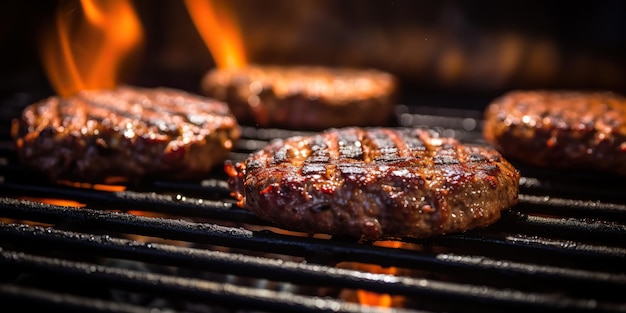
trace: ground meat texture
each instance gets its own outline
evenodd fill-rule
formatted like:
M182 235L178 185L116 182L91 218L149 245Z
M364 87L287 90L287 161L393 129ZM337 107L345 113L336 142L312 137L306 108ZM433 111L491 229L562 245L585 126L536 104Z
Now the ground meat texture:
M260 217L286 229L310 233L322 233L364 240L375 240L408 237L418 238L464 231L492 224L500 218L501 211L514 205L518 202L519 172L494 149L483 146L464 145L452 138L441 137L429 131L420 129L370 128L349 127L329 130L314 135L275 140L263 149L253 153L245 161L234 163L227 160L225 167L232 196L238 200L238 205L251 211Z
M551 91L541 90L538 91L512 91L494 100L487 108L485 114L484 137L512 161L540 167L609 172L626 176L626 97L610 92Z
M82 182L107 182L113 180L132 182L150 178L181 179L198 179L208 174L216 164L222 165L235 140L239 138L240 129L226 103L177 90L165 88L145 88L122 86L111 90L86 90L69 97L52 96L26 107L20 118L13 120L12 134L15 139L17 155L23 164L47 175L52 180L66 180Z
M227 102L240 123L253 126L283 128L295 130L321 130L332 127L357 126L383 126L390 122L397 98L398 86L396 78L388 73L372 69L335 68L316 66L260 66L252 65L244 68L226 70L218 69L211 70L205 75L201 87L203 94Z

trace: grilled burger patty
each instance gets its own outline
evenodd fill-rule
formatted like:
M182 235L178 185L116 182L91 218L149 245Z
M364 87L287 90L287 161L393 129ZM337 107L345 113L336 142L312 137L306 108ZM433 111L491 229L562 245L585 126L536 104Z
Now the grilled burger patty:
M67 180L85 182L104 182L113 177L120 177L127 181L135 181L150 177L174 179L191 179L204 177L217 163L222 164L232 146L234 140L238 139L240 131L235 118L225 103L173 89L161 88L151 89L127 86L123 86L110 90L86 90L69 97L52 96L25 108L20 118L13 121L12 134L15 138L17 155L23 164L46 174L53 180Z
M317 66L252 66L229 70L216 69L208 72L202 82L202 92L206 95L227 102L241 124L302 130L321 130L332 127L357 126L381 126L386 124L392 115L396 100L398 89L396 78L388 73L372 69L333 68Z
M626 97L610 92L540 91L512 91L494 100L485 111L484 138L495 145L505 157L534 166L575 169L586 169L610 172L626 175Z
M367 240L374 240L404 237L422 237L463 231L492 224L500 218L500 211L518 203L519 172L495 150L487 147L463 145L453 138L440 137L430 131L419 129L371 128L349 127L329 130L314 135L293 137L274 141L263 149L253 153L244 162L226 162L225 168L231 193L238 201L238 205L253 212L261 218L287 229L311 233L323 233Z

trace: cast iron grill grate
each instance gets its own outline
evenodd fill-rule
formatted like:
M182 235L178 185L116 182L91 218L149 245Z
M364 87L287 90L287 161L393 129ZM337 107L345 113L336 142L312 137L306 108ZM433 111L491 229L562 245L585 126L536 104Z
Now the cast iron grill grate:
M426 239L407 239L392 246L352 242L342 238L312 237L275 228L236 206L228 194L224 173L219 169L208 179L198 182L155 181L115 192L51 184L20 166L15 159L9 138L2 138L0 145L0 220L0 299L25 308L53 308L81 312L455 312L471 310L493 312L541 309L572 311L626 311L626 303L621 292L626 286L624 266L626 259L626 206L622 192L626 186L617 177L597 177L590 173L571 173L522 167L520 203L506 212L500 221L485 229ZM397 116L399 126L428 127L468 142L484 144L480 135L481 117L478 111L399 105ZM266 144L270 139L302 133L284 130L246 127L230 158L237 160ZM361 305L357 300L362 290L374 293L380 304L387 295L391 308ZM42 204L42 199L71 201L77 205Z

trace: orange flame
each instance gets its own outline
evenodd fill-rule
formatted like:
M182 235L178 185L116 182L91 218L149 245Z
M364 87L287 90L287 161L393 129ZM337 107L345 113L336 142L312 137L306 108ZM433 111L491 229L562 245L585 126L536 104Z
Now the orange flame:
M366 305L372 305L384 307L392 307L392 299L391 295L387 294L381 294L360 289L357 292L357 296L360 303ZM384 268L378 265L368 264L370 265L364 266L368 271L373 273L388 274L396 274L398 269L394 267ZM392 248L400 248L402 245L402 243L397 241L378 241L373 244L375 245Z
M43 64L51 84L59 95L68 96L85 89L114 88L118 83L121 64L139 46L143 39L143 31L139 20L129 0L72 0L63 2L58 8L54 25L44 35L42 43L42 56Z
M208 0L185 0L185 4L195 26L211 53L218 68L223 69L233 69L245 66L247 63L244 46L242 40L240 31L235 21L234 15L224 1Z
M112 192L120 192L126 190L126 186L120 185L97 184L85 183L73 182L65 180L58 180L57 183L77 188L91 189ZM68 199L54 198L28 197L22 197L22 199L27 200L48 204L56 205L61 206L81 208L86 206L87 204Z

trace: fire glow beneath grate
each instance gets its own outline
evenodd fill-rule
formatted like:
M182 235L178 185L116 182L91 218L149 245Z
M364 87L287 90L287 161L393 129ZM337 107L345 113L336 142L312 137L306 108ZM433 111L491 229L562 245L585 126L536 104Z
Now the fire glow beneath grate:
M378 243L357 243L327 236L310 236L276 228L235 206L226 189L225 174L217 169L214 175L201 182L150 182L140 186L102 187L49 183L15 163L11 146L8 142L2 152L0 217L0 260L3 269L0 296L6 302L36 308L77 309L84 312L147 312L155 308L173 312L364 312L415 311L450 312L473 310L492 312L540 309L571 311L624 311L626 307L621 291L626 285L626 275L623 264L626 258L626 207L621 191L625 187L619 179L592 180L583 173L573 173L587 179L573 180L556 172L522 168L520 203L505 213L500 221L485 229L438 237ZM428 127L456 135L466 141L481 144L479 127L469 130L467 120L473 113L430 111L423 107L401 107L398 116L399 126ZM243 138L230 156L237 161L273 138L285 137L295 133L283 130L245 128ZM60 287L60 280L68 282L70 287ZM43 199L58 199L69 202L52 202Z

